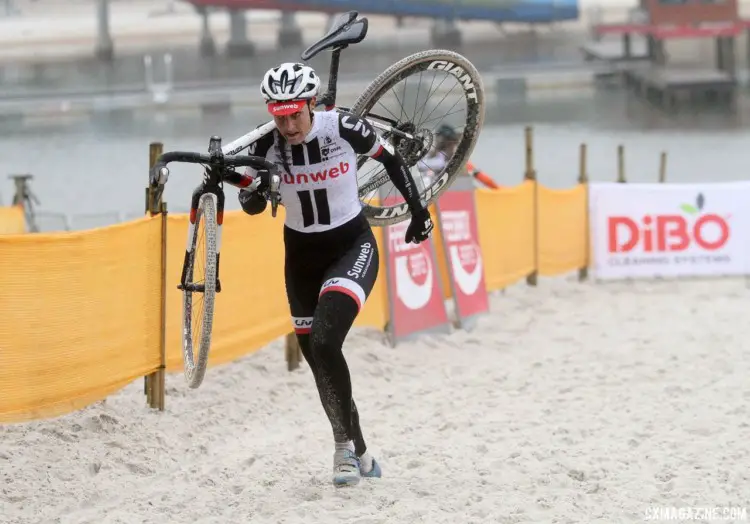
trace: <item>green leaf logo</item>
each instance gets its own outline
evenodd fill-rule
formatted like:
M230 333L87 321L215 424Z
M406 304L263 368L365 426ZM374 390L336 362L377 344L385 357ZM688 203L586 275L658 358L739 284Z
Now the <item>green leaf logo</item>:
M696 205L689 204L685 203L680 205L680 209L684 212L690 214L698 214L703 208L705 204L705 198L703 194L699 193L696 199Z
M693 206L694 205L688 204L682 204L680 207L681 210L687 213L691 214L695 214L699 212L700 211Z

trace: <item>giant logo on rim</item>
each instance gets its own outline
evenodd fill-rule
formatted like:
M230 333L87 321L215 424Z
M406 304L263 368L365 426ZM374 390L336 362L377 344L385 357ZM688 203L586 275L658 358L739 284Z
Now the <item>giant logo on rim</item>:
M465 91L468 99L477 104L477 97L476 88L470 75L460 66L451 62L442 60L438 60L430 63L426 70L443 70L455 76Z

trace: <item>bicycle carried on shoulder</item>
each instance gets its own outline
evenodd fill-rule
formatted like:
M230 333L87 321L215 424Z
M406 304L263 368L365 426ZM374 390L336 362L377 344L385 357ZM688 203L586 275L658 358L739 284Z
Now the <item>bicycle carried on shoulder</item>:
M429 204L434 203L464 169L477 140L484 118L484 90L482 80L474 65L460 54L447 50L431 50L415 53L393 64L374 79L350 108L336 106L340 52L350 45L361 42L367 34L368 21L353 11L340 15L327 34L304 51L300 57L305 62L325 50L332 50L327 90L319 98L315 108L348 112L368 120L400 154L409 168L429 173L427 180L420 178L420 195ZM205 168L204 181L193 191L186 250L179 286L183 293L183 326L182 333L184 372L190 388L198 388L204 379L210 347L215 296L221 289L219 277L220 242L225 199L223 184L242 185L248 180L229 180L226 174L229 167L251 167L260 172L271 204L272 216L276 216L280 198L281 172L279 167L261 157L250 155L236 156L261 137L276 129L272 120L224 146L219 136L210 137L208 154L174 151L160 155L150 173L153 204L159 202L169 175L168 164L173 162L202 164ZM381 227L402 222L410 217L409 208L393 186L382 165L361 155L357 162L358 191L365 215L372 226ZM447 123L459 133L449 157L438 172L426 170L417 165L433 152L437 139L434 128ZM448 113L434 116L437 107L458 88L458 100L449 107ZM205 239L205 251L199 258L197 242L200 236ZM423 78L431 83L426 93L422 86ZM196 296L202 297L202 307L196 312L194 306L201 302ZM442 85L448 80L453 80L454 88ZM196 263L202 259L203 275ZM399 108L391 111L390 104L397 104ZM457 116L462 108L464 117ZM415 89L414 79L420 80ZM194 350L198 346L197 361Z

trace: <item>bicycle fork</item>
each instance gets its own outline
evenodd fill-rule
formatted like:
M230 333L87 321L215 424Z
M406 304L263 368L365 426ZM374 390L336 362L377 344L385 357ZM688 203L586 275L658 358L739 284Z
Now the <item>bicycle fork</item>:
M221 286L219 277L220 261L220 257L225 201L225 196L223 192L220 188L207 188L202 184L195 189L192 195L189 219L187 245L182 270L180 283L177 289L195 292L205 292L205 284L189 283L193 278L194 267L190 267L189 261L191 253L196 249L197 237L195 230L198 220L198 212L200 200L203 195L211 194L216 196L216 219L217 225L216 244L216 292L221 292Z

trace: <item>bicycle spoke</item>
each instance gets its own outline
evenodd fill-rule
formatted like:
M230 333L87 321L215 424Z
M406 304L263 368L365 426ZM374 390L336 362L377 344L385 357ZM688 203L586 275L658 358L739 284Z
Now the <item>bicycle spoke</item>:
M379 101L377 103L381 105L381 107L382 107L391 114L396 121L397 122L399 122L399 118L384 105L381 100L377 100Z
M450 93L452 93L455 88L457 84L455 84L453 88L438 102L434 108L430 113L428 116L428 118L432 115L442 102Z
M414 112L414 114L416 117L418 102L420 90L419 88L421 85L421 81L423 72L421 70L420 72L419 81L417 87L415 99Z
M404 79L403 90L402 98L403 99L399 100L401 112L399 113L403 116L405 113L405 107L406 93L408 77ZM398 121L402 121L401 119Z
M197 348L201 347L200 346L200 340L203 329L204 295L201 293L198 298L197 303L197 309L195 306L195 301L193 311L197 313L197 319L195 316L193 319L193 328L192 335L193 347L194 353Z
M429 92L421 111L420 116L420 120L422 116L423 116L429 102L432 97L433 92L437 92L443 84L448 77L449 76L445 75L438 85L435 87L434 91L431 89L437 76L436 73L433 77L433 81Z
M465 113L465 110L461 109L460 111L456 111L448 113L439 117L434 118L429 120L422 123L422 125L435 121L439 119L443 119L451 115L462 113ZM463 126L458 127L458 129L462 129L461 130L465 128L465 125Z
M193 352L200 347L200 338L203 327L203 312L204 306L203 301L204 293L195 290L191 295L191 303L192 329L191 336ZM205 283L205 247L202 224L205 224L204 219L196 224L197 228L196 234L197 238L194 253L194 265L193 278L191 284Z

